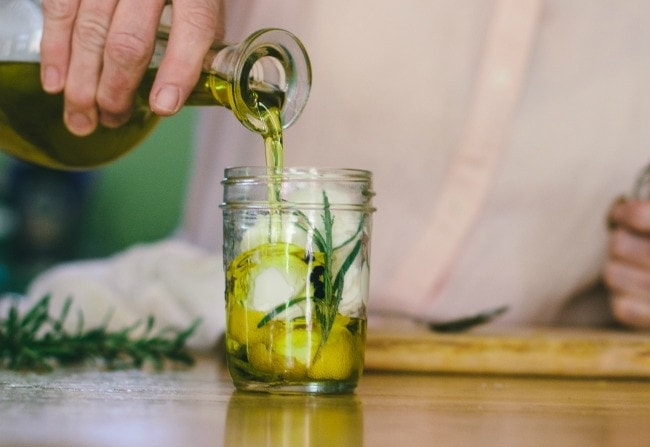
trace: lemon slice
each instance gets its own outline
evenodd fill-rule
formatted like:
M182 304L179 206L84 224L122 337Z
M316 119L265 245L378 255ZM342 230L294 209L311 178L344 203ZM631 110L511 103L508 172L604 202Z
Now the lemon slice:
M304 296L309 279L310 266L315 260L315 256L309 256L303 248L289 243L270 243L260 245L239 255L229 266L226 273L227 283L227 291L226 298L229 303L239 302L249 308L267 312L295 297Z
M321 380L342 380L349 379L359 371L363 361L363 349L358 345L358 341L346 327L350 320L349 318L338 314L328 338L326 342L321 346L314 359L308 372L308 376L314 379Z
M229 339L235 341L240 345L247 345L253 343L258 343L265 342L268 338L268 327L257 328L258 324L265 314L264 312L248 309L240 303L236 302L229 306L227 317L227 331Z
M273 322L268 338L265 342L251 344L248 351L248 357L251 364L254 368L262 372L279 374L288 379L298 379L307 377L307 370L321 343L320 331L311 329L303 324L299 324L280 322Z

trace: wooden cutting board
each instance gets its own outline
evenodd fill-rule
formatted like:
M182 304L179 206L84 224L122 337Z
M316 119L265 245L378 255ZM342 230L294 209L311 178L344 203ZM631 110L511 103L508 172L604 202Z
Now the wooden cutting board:
M482 330L463 333L445 334L435 333L421 327L407 330L375 329L371 327L368 333L364 368L369 371L488 374L608 378L637 378L650 379L650 334L635 333L619 331L583 330L567 330L551 328L493 330Z

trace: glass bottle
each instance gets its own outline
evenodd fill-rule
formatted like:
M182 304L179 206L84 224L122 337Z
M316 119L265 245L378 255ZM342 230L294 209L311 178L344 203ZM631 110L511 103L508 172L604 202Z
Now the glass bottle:
M165 48L169 29L161 24L151 64L137 92L133 113L128 123L116 129L99 126L93 134L85 137L77 137L69 132L63 122L63 94L51 95L43 92L40 81L40 41L42 34L42 2L38 0L9 0L0 2L0 149L20 159L52 168L63 169L89 169L109 163L128 152L144 139L160 120L150 109L148 103L149 93ZM258 30L239 44L232 45L216 42L205 57L201 76L185 105L219 106L228 107L249 130L264 134L266 124L260 117L263 107L278 107L283 128L290 126L300 114L308 98L311 82L310 62L303 46L297 38L287 31L276 29Z
M225 173L223 211L223 253L226 276L226 344L228 367L235 386L239 389L275 393L344 393L354 391L363 368L366 330L366 310L368 298L370 238L373 194L371 173L363 170L323 168L292 168L241 167L227 169Z

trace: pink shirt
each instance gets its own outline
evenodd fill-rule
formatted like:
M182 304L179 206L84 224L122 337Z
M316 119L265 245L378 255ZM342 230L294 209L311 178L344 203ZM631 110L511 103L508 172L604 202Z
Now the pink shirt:
M422 319L452 319L506 304L510 308L500 321L507 323L551 323L562 318L569 300L596 284L606 255L605 215L612 200L630 190L637 172L650 160L650 3L643 0L544 1L519 98L502 140L501 153L481 205L455 257L445 261L449 267L442 281L419 274L413 281L424 281L425 296L411 296L409 284L395 286L400 266L407 262L427 231L449 167L453 162L465 132L493 12L494 2L471 0L305 2L301 0L231 2L227 0L229 40L237 41L258 28L274 26L291 30L304 42L314 67L312 93L305 112L285 134L285 164L366 168L374 172L376 196L372 244L370 310L403 313ZM183 234L193 241L220 251L221 244L221 180L225 166L264 164L262 140L242 127L226 109L205 109L201 116L194 175L190 187ZM415 261L426 265L432 259L424 257Z

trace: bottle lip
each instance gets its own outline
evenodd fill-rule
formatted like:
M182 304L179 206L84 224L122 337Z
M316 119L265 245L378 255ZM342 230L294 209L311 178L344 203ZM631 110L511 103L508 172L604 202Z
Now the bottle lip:
M249 74L244 72L249 56L257 52L266 53L270 48L274 48L283 54L283 58L277 60L283 67L285 79L285 84L282 88L286 95L280 114L282 119L282 128L285 129L291 126L301 114L306 104L310 94L312 78L311 63L307 52L303 44L292 32L279 28L263 28L250 35L241 45L240 50L242 55L237 62L234 73L235 79L247 78ZM234 90L235 96L243 102L242 95L242 87L239 83L235 83ZM254 131L258 131L256 124L245 119L241 122Z

